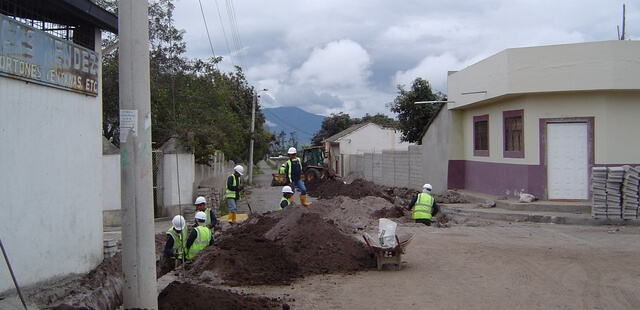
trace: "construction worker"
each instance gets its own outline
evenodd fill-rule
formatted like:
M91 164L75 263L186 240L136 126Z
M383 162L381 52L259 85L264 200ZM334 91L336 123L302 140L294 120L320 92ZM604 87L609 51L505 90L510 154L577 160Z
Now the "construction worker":
M300 201L303 206L308 207L311 203L307 203L306 198L306 188L301 178L303 171L302 164L300 158L296 156L297 151L294 147L288 148L288 153L289 159L286 163L285 172L287 183L293 190L297 187L300 191Z
M285 168L286 164L282 164L279 169L279 174L284 174L285 172Z
M414 219L416 223L422 223L425 225L430 226L432 217L436 215L439 211L439 208L435 200L431 195L432 187L429 183L423 185L422 193L420 193L413 197L411 201L408 206L408 210L412 210L412 219Z
M283 209L288 206L292 203L293 197L294 192L290 186L284 186L282 189L283 196L280 201L279 210Z
M204 224L206 220L206 216L204 212L199 211L195 213L195 218L196 226L191 231L187 240L186 245L186 259L190 259L194 257L197 253L207 247L207 246L212 245L214 241L211 232Z
M172 227L166 232L167 236L167 239L165 244L164 253L166 256L173 260L172 266L177 267L183 259L184 252L184 245L187 239L187 232L185 228L186 225L184 217L177 215L172 219Z
M211 231L212 235L214 232L214 228L217 223L217 218L216 218L214 210L212 208L208 208L206 202L206 198L202 196L198 196L200 197L197 197L194 203L196 207L197 211L201 211L205 213L206 217L206 219L204 225L208 227Z
M229 222L236 223L237 203L240 197L240 191L244 188L240 183L240 178L244 173L244 168L240 165L236 165L234 168L234 173L230 175L227 180L226 191L225 195L229 212Z

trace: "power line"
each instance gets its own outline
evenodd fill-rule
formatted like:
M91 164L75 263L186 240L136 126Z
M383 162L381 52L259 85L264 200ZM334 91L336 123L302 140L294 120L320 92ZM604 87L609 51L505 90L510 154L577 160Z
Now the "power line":
M202 5L201 0L198 0L199 2L201 12L205 27L206 32L211 50L212 54L215 60L215 54L212 43L205 17L204 12ZM218 62L215 62L216 68L219 72L219 69L217 63Z
M236 66L235 62L234 62L231 50L229 44L224 26L224 25L220 11L217 0L215 2L222 30L224 38L225 38L225 42L229 52L229 56L234 67Z

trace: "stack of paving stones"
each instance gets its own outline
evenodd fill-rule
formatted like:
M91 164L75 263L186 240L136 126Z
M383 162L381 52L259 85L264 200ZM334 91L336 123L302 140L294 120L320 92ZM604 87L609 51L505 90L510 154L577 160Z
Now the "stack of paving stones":
M606 216L614 218L615 217L620 218L622 214L622 181L623 181L625 172L623 167L607 167L607 175L606 190L607 198L606 196L607 207Z
M607 215L606 193L607 173L607 167L593 167L591 176L592 176L592 216L595 218L599 218Z
M103 252L104 258L109 258L116 254L118 251L117 244L117 240L113 239L103 239Z
M639 197L640 171L640 167L636 167L624 166L625 172L622 184L622 190L623 194L622 199L622 219L638 219Z

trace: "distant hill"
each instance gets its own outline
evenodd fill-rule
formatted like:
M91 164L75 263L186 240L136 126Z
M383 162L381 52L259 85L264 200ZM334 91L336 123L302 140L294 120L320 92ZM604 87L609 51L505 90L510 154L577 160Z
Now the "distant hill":
M271 132L277 134L283 131L286 133L288 139L291 132L295 132L300 145L310 145L312 137L321 129L322 121L326 118L323 116L309 113L297 107L280 107L276 108L265 108L261 109L265 117L266 121L265 127Z

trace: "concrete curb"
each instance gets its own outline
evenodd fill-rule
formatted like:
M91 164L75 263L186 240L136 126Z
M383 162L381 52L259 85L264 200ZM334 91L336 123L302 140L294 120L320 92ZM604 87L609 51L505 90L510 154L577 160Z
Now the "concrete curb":
M482 209L477 207L459 207L447 205L441 205L442 213L448 214L472 217L477 217L492 220L524 222L547 223L573 225L602 225L625 226L640 226L640 220L627 220L619 218L604 218L598 219L594 218L589 215L584 215L562 214L562 212L547 212L539 214L535 213L530 213L526 211L512 211L503 209L493 208Z

